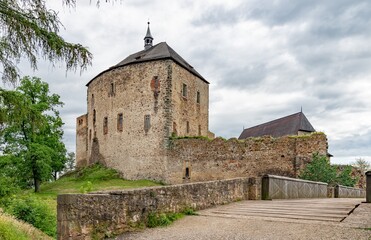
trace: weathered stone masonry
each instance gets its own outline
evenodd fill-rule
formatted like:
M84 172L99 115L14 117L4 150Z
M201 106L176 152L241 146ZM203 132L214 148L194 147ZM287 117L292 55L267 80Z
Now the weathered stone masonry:
M124 177L130 179L145 179L166 180L166 156L164 152L168 146L169 137L174 134L178 136L208 136L208 84L170 59L159 60L128 65L101 74L88 84L88 113L77 119L77 166L85 166L96 162L100 162L109 167L114 168L121 172ZM187 97L183 96L182 89L183 85L187 85ZM123 116L119 127L119 115ZM197 91L199 94L199 102L197 103Z
M100 238L128 231L134 226L145 223L150 213L159 213L180 212L188 207L197 210L241 200L248 199L249 180L245 178L234 179L177 185L118 191L112 191L90 194L67 194L58 196L58 239L63 240L73 239L78 240L92 239L93 236Z
M266 174L271 174L292 177L297 177L304 165L311 160L313 153L318 153L323 155L327 155L327 139L325 134L319 133L315 133L310 135L296 136L288 136L279 138L265 137L242 140L233 139L227 140L217 138L211 141L206 139L173 139L167 152L167 167L168 173L166 182L171 183L178 183L190 181L194 182L201 181L224 179L239 177L260 177Z

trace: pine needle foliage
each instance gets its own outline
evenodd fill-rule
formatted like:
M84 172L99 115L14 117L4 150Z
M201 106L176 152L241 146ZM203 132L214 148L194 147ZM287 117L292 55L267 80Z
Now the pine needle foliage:
M2 80L5 82L15 83L19 78L19 70L17 66L22 58L28 60L33 70L37 70L37 61L40 56L53 64L57 62L64 62L66 65L66 70L75 70L79 68L84 71L91 63L92 55L87 48L79 44L70 43L64 40L59 34L59 30L62 25L55 11L47 8L45 0L0 0L0 62L2 66ZM62 3L72 7L75 5L75 0L63 0Z

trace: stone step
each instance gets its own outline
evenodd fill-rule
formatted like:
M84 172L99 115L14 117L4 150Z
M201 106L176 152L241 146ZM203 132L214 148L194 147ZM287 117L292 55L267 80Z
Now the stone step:
M225 209L227 210L221 210L216 212L222 212L233 213L237 212L238 213L247 213L245 214L252 213L264 213L281 214L279 213L286 214L298 214L296 215L305 214L327 216L339 216L343 217L347 215L350 211L343 212L333 211L311 210L293 210L289 211L277 209L276 210L268 209L237 209L229 210Z
M275 211L260 211L256 210L248 211L240 211L236 210L234 211L213 211L210 213L221 214L225 214L248 215L246 216L251 215L268 214L274 216L272 215L293 216L311 216L315 217L319 216L320 217L339 218L341 219L348 215L346 214L326 213L305 212L295 212Z
M273 219L277 219L302 220L320 221L333 222L339 222L344 218L333 218L317 216L311 216L291 215L287 215L283 216L283 215L262 214L246 215L232 214L224 213L226 214L219 213L221 214L205 214L207 213L201 215L206 216L220 217L237 218L261 218L275 220Z
M263 205L259 206L241 206L237 208L240 209L270 209L275 210L273 209L287 210L287 211L307 209L311 211L311 210L315 209L323 211L335 211L344 212L348 213L350 210L354 208L354 206L344 207L328 207L308 206L299 206L293 207L287 206L283 206L275 205L277 206L266 205ZM235 209L235 207L231 207L229 208L224 208L227 209Z

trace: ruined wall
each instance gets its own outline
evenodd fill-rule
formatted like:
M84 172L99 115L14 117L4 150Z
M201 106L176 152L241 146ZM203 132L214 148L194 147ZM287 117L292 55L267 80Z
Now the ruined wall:
M167 182L171 183L175 183L212 180L251 176L252 177L260 177L265 174L269 174L292 177L296 177L306 162L310 160L313 153L318 152L323 155L327 155L327 139L325 134L318 133L301 136L287 136L279 138L266 137L258 138L251 138L244 140L231 139L227 141L221 138L217 138L211 141L206 139L176 139L172 141L172 144L168 152L168 171Z
M157 187L120 191L114 191L90 194L71 194L59 195L57 201L58 239L64 240L71 239L100 239L128 231L134 226L145 224L150 213L159 213L180 212L187 208L198 210L235 201L248 199L248 190L249 180L245 178L226 180Z

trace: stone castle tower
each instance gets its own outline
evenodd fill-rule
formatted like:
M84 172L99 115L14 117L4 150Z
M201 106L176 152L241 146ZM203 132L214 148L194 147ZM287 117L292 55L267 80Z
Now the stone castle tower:
M153 45L153 39L148 22L147 32L144 39L144 50L140 51L129 56L122 61L99 74L87 83L87 114L77 117L76 156L77 166L85 166L93 163L100 162L121 172L125 178L132 179L148 178L161 180L166 178L168 164L166 155L169 139L172 135L181 136L209 136L208 121L209 83L189 64L165 42Z

